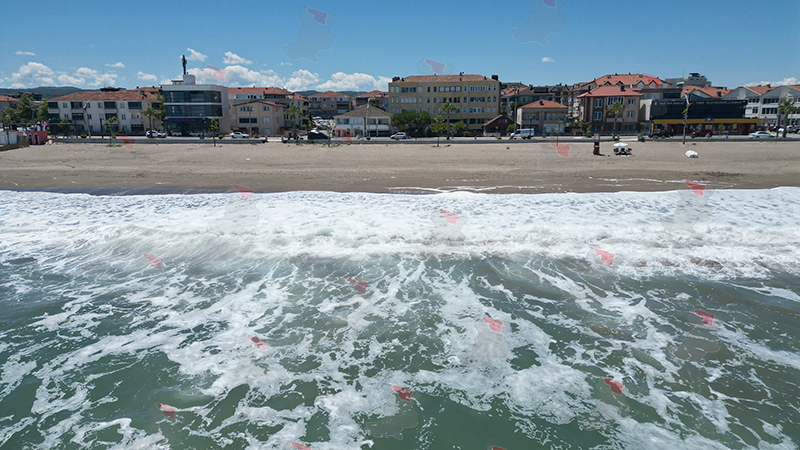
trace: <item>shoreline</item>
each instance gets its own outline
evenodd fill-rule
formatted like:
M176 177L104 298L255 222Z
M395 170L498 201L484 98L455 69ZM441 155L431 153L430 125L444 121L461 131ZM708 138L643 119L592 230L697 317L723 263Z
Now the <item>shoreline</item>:
M678 142L629 142L633 157L613 156L611 143L601 143L602 157L592 155L593 144L588 142L554 142L506 141L501 143L444 144L440 147L398 142L383 144L326 146L319 144L298 145L277 143L242 145L185 144L110 146L102 144L59 144L15 149L0 153L0 189L19 191L78 192L101 195L221 193L234 191L234 183L259 192L321 191L419 194L464 191L482 193L522 193L656 191L675 190L685 179L705 184L716 189L766 189L784 186L800 187L800 143L792 141L772 142L749 141L713 142L689 142L684 146ZM700 158L686 158L685 150L696 150Z

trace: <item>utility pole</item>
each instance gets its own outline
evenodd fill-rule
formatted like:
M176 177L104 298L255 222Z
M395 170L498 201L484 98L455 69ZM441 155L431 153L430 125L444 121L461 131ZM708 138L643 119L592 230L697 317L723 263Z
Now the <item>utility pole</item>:
M688 92L685 96L686 106L684 113L683 135L683 145L685 145L686 139L686 132L690 103L689 99L689 95Z

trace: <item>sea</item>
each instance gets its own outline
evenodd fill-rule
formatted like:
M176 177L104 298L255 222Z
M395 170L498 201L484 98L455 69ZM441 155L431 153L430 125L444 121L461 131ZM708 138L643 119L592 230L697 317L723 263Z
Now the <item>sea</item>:
M131 195L0 190L0 449L457 449L461 450L596 449L798 449L800 433L800 189L716 190L688 181L667 192L515 194L441 193L426 195L314 192L259 193L244 188L218 193Z

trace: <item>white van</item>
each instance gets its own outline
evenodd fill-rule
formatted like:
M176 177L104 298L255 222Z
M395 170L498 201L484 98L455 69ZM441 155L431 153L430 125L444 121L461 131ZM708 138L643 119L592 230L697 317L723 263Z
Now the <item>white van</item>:
M535 129L533 128L524 128L516 131L510 135L509 139L513 140L519 138L533 138L535 135Z

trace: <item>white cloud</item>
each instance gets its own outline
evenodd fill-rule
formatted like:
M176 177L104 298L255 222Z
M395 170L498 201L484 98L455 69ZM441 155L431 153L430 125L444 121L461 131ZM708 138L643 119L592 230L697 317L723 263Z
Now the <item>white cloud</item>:
M307 90L313 88L320 80L317 74L303 69L293 72L292 76L284 84L284 88L291 91Z
M120 68L124 68L125 66L122 62L118 62L114 64L105 64L105 66L110 67Z
M782 81L763 81L755 83L749 83L744 86L753 86L766 85L768 84L772 86L792 85L796 85L800 84L797 78L793 77L784 78Z
M555 62L554 59L553 59L549 57L543 57L541 61L545 63Z
M97 71L84 67L80 67L75 73L75 75L84 78L93 80L88 85L95 86L113 86L115 83L118 75L114 73L105 73L101 74Z
M35 54L31 52L25 51L21 51L19 50L14 53L17 55L34 56L35 56Z
M165 78L161 80L160 85L170 85L172 84L171 80Z
M376 78L370 75L361 73L348 74L341 72L337 72L332 75L330 80L323 83L316 87L319 89L326 90L372 90L376 89L383 90L387 90L391 78L383 77Z
M138 79L146 81L151 81L155 82L158 78L154 75L141 72L141 71L137 73L137 79Z
M281 62L280 65L283 66L290 66L293 64L290 62Z
M85 79L77 77L70 76L66 74L58 75L58 80L61 85L71 85L75 86L80 85L85 83Z
M225 52L225 57L222 61L226 64L235 65L240 65L242 64L247 65L252 64L252 61L246 59L238 55L231 52Z
M53 85L54 81L53 77L56 75L54 71L45 65L34 62L30 62L25 65L21 66L18 72L12 73L11 77L5 80L12 82L11 88L37 87L44 85Z
M190 48L186 48L190 53L190 55L186 58L187 60L198 61L202 62L206 60L207 56Z

